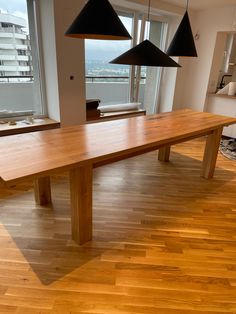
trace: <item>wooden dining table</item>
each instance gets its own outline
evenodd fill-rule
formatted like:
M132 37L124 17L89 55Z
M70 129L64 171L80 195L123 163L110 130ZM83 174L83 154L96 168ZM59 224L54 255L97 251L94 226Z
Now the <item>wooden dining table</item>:
M51 195L50 176L54 174L69 171L70 183L70 195L72 239L80 245L92 239L92 202L93 168L158 149L158 161L169 161L171 145L176 144L206 135L206 141L201 174L205 179L213 178L223 127L236 123L236 118L217 115L204 112L198 112L188 109L183 109L167 113L129 118L125 119L62 128L51 130L1 137L0 142L0 184L11 186L23 180L34 180L34 187L35 199L38 204L43 205L50 203L52 199Z

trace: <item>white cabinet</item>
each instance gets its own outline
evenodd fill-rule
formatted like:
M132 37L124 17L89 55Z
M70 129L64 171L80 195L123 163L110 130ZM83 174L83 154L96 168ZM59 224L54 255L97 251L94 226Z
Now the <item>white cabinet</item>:
M212 113L233 117L236 117L236 97L235 97L224 95L209 94L207 97L207 103L206 101L205 111ZM223 131L223 135L230 137L236 138L236 125L230 125L232 126L224 127Z

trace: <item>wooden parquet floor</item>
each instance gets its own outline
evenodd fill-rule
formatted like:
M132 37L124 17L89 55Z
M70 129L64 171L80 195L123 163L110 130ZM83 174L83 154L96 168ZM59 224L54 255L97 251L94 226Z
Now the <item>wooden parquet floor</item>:
M203 139L177 145L172 150L170 163L157 162L157 152L151 153L105 166L94 170L94 237L92 241L80 247L70 240L70 223L68 179L66 175L55 177L53 183L53 207L35 206L31 183L20 184L12 189L0 188L0 313L44 314L48 313L127 314L181 314L236 313L236 163L219 155L214 179L208 180L199 177L204 144Z

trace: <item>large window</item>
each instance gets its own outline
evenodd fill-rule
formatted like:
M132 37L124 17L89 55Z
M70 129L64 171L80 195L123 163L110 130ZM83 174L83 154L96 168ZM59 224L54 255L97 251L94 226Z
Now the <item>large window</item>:
M0 106L0 119L15 116L27 115L32 114L41 115L45 114L43 96L41 83L40 60L37 35L37 26L35 6L35 0L24 0L10 1L0 0L0 91L1 95Z
M141 67L109 64L109 61L113 59L145 39L148 39L162 50L164 49L165 37L165 23L159 21L158 18L152 17L150 22L146 22L146 15L137 12L133 13L118 12L120 19L134 39L131 41L104 41L86 40L85 50L86 64L86 98L96 98L100 99L102 105L120 104L130 102L140 102L142 107L146 109L149 114L153 113L157 111L157 103L161 72L160 68Z
M96 98L100 99L103 105L107 105L121 103L128 103L130 96L130 67L126 65L119 65L111 64L108 62L131 48L131 40L119 41L87 40L85 41L86 63L86 98ZM131 14L120 13L119 16L122 22L130 34L132 33L133 17Z

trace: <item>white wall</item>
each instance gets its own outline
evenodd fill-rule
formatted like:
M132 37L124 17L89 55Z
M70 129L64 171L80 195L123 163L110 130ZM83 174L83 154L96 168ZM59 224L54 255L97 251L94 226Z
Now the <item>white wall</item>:
M166 2L165 0L164 1L158 0L154 0L150 2L151 8L151 13L157 13L165 15L174 14L182 14L184 11L184 9L178 6L173 3ZM135 10L140 11L140 10L146 13L147 13L148 0L110 0L113 6L114 5Z
M44 65L45 80L46 98L48 115L51 119L55 119L56 121L60 121L61 117L60 116L59 95L57 78L58 78L57 70L56 53L55 35L54 18L54 11L53 0L41 0L40 2L36 2L40 11L40 20L42 48L43 61Z
M190 58L182 61L184 65L182 70L181 77L177 77L177 83L174 100L174 108L187 107L197 110L202 111L204 108L212 62L217 32L220 31L232 31L232 26L235 19L236 5L232 6L217 8L213 8L206 10L197 12L194 19L191 21L193 28L193 33L197 32L200 36L199 40L196 43L198 58Z
M75 18L81 10L85 3L85 1L79 0L54 0L54 13L55 25L56 41L57 59L58 81L60 105L61 122L62 126L69 125L80 124L86 122L85 92L85 78L84 49L84 40L64 37L64 34ZM75 78L72 80L69 78L71 77Z
M165 112L170 111L172 110L175 92L176 81L178 70L178 68L162 68L162 78L160 84L159 96L157 108L158 108L157 112ZM180 22L182 16L175 16L171 18L170 17L169 22L167 36L167 42L165 51L166 50L167 50ZM178 64L179 62L179 58L174 58L174 59Z
M60 119L62 126L74 125L84 123L86 119L85 97L84 62L84 41L79 39L73 39L65 37L64 33L78 14L86 1L80 0L40 0L41 12L42 37L44 57L47 95L48 109L50 117Z

